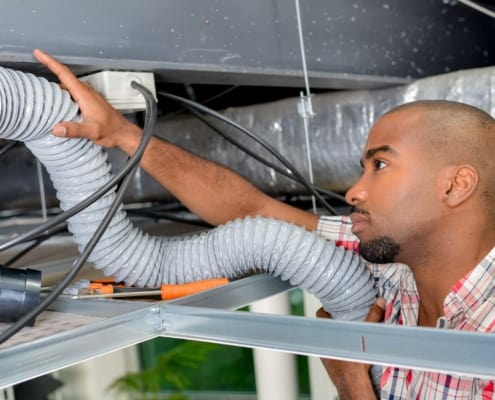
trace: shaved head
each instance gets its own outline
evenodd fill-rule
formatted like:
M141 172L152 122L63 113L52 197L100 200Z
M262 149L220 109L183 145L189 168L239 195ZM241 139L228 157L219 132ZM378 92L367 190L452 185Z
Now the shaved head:
M458 165L467 164L471 165L477 170L480 177L480 195L486 199L491 210L495 204L495 120L487 113L473 106L457 102L442 100L423 100L404 104L387 112L384 116L399 113L416 114L421 127L417 132L418 138L424 145L425 152L430 155L432 162L439 166L446 165Z
M470 257L476 258L495 244L495 232L492 227L495 222L495 120L485 112L474 107L457 102L432 100L407 103L391 110L378 119L371 129L362 153L361 161L363 172L360 178L347 192L346 199L353 207L351 214L353 232L360 240L360 248L364 257L373 262L402 262L413 268L421 268L442 253L438 249L445 249L454 244L471 243Z

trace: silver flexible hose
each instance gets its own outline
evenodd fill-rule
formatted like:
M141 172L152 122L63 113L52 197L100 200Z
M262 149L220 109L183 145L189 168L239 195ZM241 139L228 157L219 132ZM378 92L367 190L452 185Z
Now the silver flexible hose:
M121 207L89 258L96 268L130 285L155 287L163 283L181 283L215 277L234 278L256 270L268 273L314 294L335 318L357 320L364 318L376 295L370 274L354 252L345 250L311 232L289 223L259 217L233 221L204 233L190 237L163 238L151 236L134 227ZM93 193L112 177L106 155L101 148L89 140L60 138L49 134L54 124L66 120L78 121L78 107L65 90L43 78L0 67L0 139L22 140L47 169L57 193L62 211L71 208ZM89 207L69 219L68 228L81 251L86 245L115 197L115 193L111 191Z

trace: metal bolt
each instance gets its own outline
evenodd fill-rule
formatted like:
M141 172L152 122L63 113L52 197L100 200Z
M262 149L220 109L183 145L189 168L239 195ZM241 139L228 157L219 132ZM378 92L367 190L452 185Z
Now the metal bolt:
M167 330L167 329L171 324L172 323L168 320L163 320L161 323L161 329L163 330Z

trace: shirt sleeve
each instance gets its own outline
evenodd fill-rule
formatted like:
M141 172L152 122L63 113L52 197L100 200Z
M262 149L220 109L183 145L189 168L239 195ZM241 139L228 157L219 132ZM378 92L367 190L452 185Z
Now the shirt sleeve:
M337 246L341 246L349 250L358 251L359 243L359 239L351 232L352 222L348 216L321 216L319 220L316 233L328 240L331 240L335 242Z

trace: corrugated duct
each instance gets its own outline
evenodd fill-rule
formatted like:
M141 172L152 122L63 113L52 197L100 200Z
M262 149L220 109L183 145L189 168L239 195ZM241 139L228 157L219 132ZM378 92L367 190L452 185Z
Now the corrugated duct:
M314 294L335 318L350 319L363 319L376 296L371 276L356 253L347 251L300 227L280 221L261 218L238 220L191 237L162 238L146 234L132 224L121 206L88 259L107 275L115 276L117 281L124 281L130 285L158 287L161 283L181 283L209 278L222 277L235 278L256 270L268 273ZM12 70L0 68L0 138L23 141L46 168L55 187L62 210L68 210L88 197L112 178L106 153L90 140L54 137L50 132L54 124L63 120L78 120L78 108L66 91L42 78ZM115 198L115 191L110 191L87 208L69 219L68 228L81 251L87 245Z

